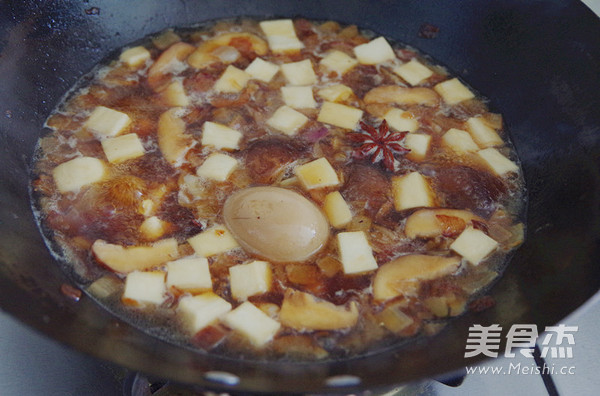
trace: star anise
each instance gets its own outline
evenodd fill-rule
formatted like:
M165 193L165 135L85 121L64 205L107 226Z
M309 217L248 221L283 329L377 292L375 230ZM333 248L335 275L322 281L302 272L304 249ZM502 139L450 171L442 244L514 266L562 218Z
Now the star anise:
M391 172L395 172L395 154L407 154L410 150L403 146L402 142L408 132L391 132L385 119L377 129L361 121L360 124L362 131L349 134L348 136L352 141L360 144L354 151L355 156L360 159L366 158L370 156L372 164L383 160L384 166Z

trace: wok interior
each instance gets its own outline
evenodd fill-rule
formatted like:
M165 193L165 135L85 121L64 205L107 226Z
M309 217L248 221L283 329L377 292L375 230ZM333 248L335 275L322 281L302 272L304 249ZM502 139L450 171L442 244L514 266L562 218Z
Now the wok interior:
M558 322L593 295L600 286L599 248L600 210L600 94L600 21L579 2L548 3L494 2L453 5L442 2L373 2L366 10L362 1L284 2L270 1L176 2L165 9L159 1L131 3L106 2L63 2L43 6L28 0L0 13L0 156L2 160L0 198L0 304L3 309L46 334L77 349L128 368L187 383L215 386L202 376L208 371L227 371L240 377L239 389L254 391L314 391L326 389L325 380L334 375L353 375L362 378L356 387L374 389L452 371L469 363L463 359L469 324L501 324L506 330L511 323L536 323L539 329ZM70 282L69 275L55 261L44 244L32 216L28 189L30 160L45 118L75 81L113 51L148 34L173 26L189 26L196 22L239 15L269 17L278 16L329 19L352 23L416 47L457 74L491 100L491 109L501 112L523 164L529 198L527 239L490 295L498 301L496 307L478 314L470 313L456 320L436 338L353 360L305 365L235 361L189 351L157 340L113 317L87 297L75 302L60 294L60 285ZM432 39L419 37L419 28L424 22L439 26L438 36Z

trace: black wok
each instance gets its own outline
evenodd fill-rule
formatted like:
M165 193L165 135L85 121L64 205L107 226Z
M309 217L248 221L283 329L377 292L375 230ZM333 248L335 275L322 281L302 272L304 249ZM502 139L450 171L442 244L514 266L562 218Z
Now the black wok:
M403 382L449 373L471 362L463 358L469 323L500 324L505 328L514 323L537 324L539 328L559 322L600 289L600 20L577 1L470 1L454 2L427 0L403 1L227 1L103 1L99 0L46 2L33 0L0 2L0 274L0 308L39 331L78 350L137 371L198 386L257 392L351 392L382 389ZM230 360L192 352L151 337L112 316L85 296L77 303L60 292L61 285L72 282L69 272L64 272L44 244L32 216L28 190L31 157L45 118L76 80L113 51L129 42L171 26L188 26L200 21L242 15L267 17L276 16L334 19L366 28L418 48L463 78L490 100L492 109L502 113L523 164L529 199L527 239L491 293L498 303L493 309L461 317L434 339L352 360L313 364L277 364ZM239 382L214 382L206 373L222 371L237 375ZM420 37L419 28L427 22L440 28L435 38ZM345 388L332 387L327 378L342 375L354 376Z

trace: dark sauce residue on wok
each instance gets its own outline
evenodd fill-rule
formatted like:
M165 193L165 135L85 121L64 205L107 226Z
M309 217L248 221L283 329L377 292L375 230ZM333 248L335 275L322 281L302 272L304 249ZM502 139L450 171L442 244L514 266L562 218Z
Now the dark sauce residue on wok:
M113 312L156 336L199 350L249 358L317 360L359 355L421 334L430 335L440 330L448 319L470 309L488 308L493 302L478 303L484 290L499 276L510 253L522 243L524 231L520 218L525 194L519 163L501 120L470 87L415 51L339 23L300 20L220 21L197 29L169 30L122 50L119 56L98 67L79 83L46 121L51 132L39 140L33 184L34 203L49 244L86 292Z

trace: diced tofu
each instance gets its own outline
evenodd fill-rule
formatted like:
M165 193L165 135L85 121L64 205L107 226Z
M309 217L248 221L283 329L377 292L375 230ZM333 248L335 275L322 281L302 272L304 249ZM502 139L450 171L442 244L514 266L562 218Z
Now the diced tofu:
M303 114L286 105L284 105L277 109L273 115L266 121L267 125L287 135L294 135L309 119Z
M384 37L379 37L367 43L355 46L354 51L356 57L361 64L374 65L390 60L395 59L395 53L390 45Z
M203 131L201 143L204 146L212 146L217 149L224 149L235 150L239 149L239 142L242 137L242 133L234 129L228 127L224 125L208 121L203 124Z
M287 106L298 109L307 108L315 108L317 104L313 96L312 88L308 86L285 86L281 88L282 97Z
M120 60L128 65L128 66L136 68L144 65L146 61L150 59L151 55L147 49L142 46L136 46L123 51L120 56Z
M244 71L251 76L251 78L257 79L266 83L270 82L280 69L279 65L274 64L257 57L249 65Z
M499 176L503 176L509 173L518 171L518 165L514 162L509 159L502 154L495 148L487 148L477 152L477 155L482 159L484 164L493 172Z
M213 153L208 157L196 171L197 175L202 177L211 179L217 181L226 181L231 174L238 165L238 161L234 158L228 155L220 153Z
M188 239L188 241L198 255L204 257L208 257L240 247L229 231L223 225L216 225Z
M147 240L156 240L163 236L167 229L168 223L161 219L156 216L152 216L145 219L142 223L140 227L140 231Z
M246 301L235 309L225 315L223 322L231 328L246 337L255 347L261 347L271 341L282 325L270 317L251 303Z
M471 135L473 139L479 146L479 147L484 148L502 145L504 143L502 139L495 130L486 124L484 120L480 117L472 117L467 120L466 125L468 131Z
M461 81L456 78L454 78L440 83L434 86L434 90L440 95L447 104L452 105L457 104L463 101L474 98L475 96Z
M358 62L357 60L342 52L338 50L331 50L320 62L320 64L326 67L326 68L335 72L340 76L355 66Z
M341 84L337 84L332 86L326 87L318 91L319 96L327 101L332 102L338 102L343 101L349 98L353 93L352 89L345 85Z
M384 118L390 127L398 131L403 131L412 132L416 131L419 127L418 121L414 117L410 112L397 108L393 108L386 112Z
M99 138L116 136L125 130L131 122L130 117L126 114L119 111L102 106L97 106L83 125L86 128L93 132Z
M231 294L235 299L244 301L251 296L265 293L270 290L272 279L272 271L269 263L264 261L252 261L251 263L236 265L229 268Z
M312 66L310 59L306 59L301 61L290 63L282 64L281 67L282 72L290 85L302 86L315 84L317 82L317 78Z
M366 236L363 231L356 231L352 232L340 232L337 236L340 259L345 274L353 274L362 273L374 270L378 268L377 264Z
M145 155L145 150L136 133L130 133L122 136L107 138L102 140L101 144L104 152L107 158L110 163L118 163Z
M302 185L307 190L324 187L334 186L340 183L339 179L334 169L325 157L323 157L299 166L295 168L295 173Z
M165 273L161 271L151 271L147 272L135 271L128 274L125 280L125 285L122 300L127 304L135 305L152 304L160 304L164 301L166 296L165 277Z
M83 186L100 181L105 178L107 171L104 161L91 157L78 157L60 164L54 168L52 172L53 178L59 192L64 193L77 191Z
M452 150L458 154L464 154L470 152L475 152L479 150L479 148L476 143L472 139L470 134L466 131L454 128L450 128L442 137L442 141L444 145Z
M394 69L394 72L411 85L413 86L417 85L425 80L430 77L433 73L430 69L414 58L409 61Z
M324 201L323 208L331 225L336 228L342 228L352 220L352 213L349 206L339 191L335 191L326 195Z
M497 249L498 243L483 232L470 226L464 230L450 246L450 249L461 255L468 261L474 265L478 265L481 261Z
M241 91L246 85L251 76L244 71L231 65L229 65L225 71L221 76L215 83L214 87L215 91L219 92L230 93L237 93Z
M174 106L185 107L190 105L190 100L185 91L183 84L181 80L177 80L169 84L161 94L163 98L165 103L170 106Z
M360 120L363 114L363 111L357 108L352 107L337 103L329 102L324 102L319 113L317 120L321 122L347 129L354 129Z
M293 23L291 19L278 20L264 21L259 24L266 36L271 50L276 53L296 52L305 47L304 45L297 37Z
M169 238L155 242L149 246L124 246L108 243L102 240L96 240L92 246L92 250L97 260L116 272L123 273L127 273L139 270L145 270L153 268L163 264L178 257L178 244L176 238Z
M208 258L200 257L188 257L167 263L167 281L166 283L168 288L175 288L179 290L192 293L196 293L209 290L212 290L212 280L209 268Z
M425 159L431 143L431 136L426 134L411 133L406 136L404 142L404 146L411 151L405 155L406 158L413 161L421 161Z
M231 304L222 298L211 292L207 292L196 296L185 296L180 299L178 304L177 311L180 316L185 327L190 334L195 334L207 326L216 322L230 312L232 307Z
M392 187L395 209L398 211L419 207L429 207L434 206L434 194L426 178L419 173L415 171L402 176L394 177L392 180Z

